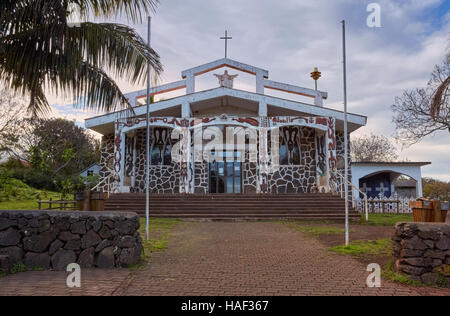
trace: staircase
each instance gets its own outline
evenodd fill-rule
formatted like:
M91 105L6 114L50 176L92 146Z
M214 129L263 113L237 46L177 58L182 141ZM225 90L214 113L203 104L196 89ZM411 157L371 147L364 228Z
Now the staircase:
M344 200L339 196L328 194L292 194L264 195L211 194L207 195L150 195L150 217L206 219L218 220L233 219L255 219L259 220L270 219L297 219L320 220L344 220L345 216ZM136 212L141 216L145 216L145 194L112 194L109 199L105 201L105 211L127 211ZM357 220L361 216L355 211L350 208L350 219Z

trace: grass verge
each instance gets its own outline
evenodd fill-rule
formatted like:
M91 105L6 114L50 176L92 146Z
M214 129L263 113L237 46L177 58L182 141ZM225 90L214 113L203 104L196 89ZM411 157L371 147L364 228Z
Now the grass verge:
M311 222L313 221L282 221L281 223L285 224L285 225L298 231L315 237L319 237L321 235L327 235L340 234L345 233L345 229L328 226L324 225L329 223L324 221L323 222L317 221Z
M333 252L346 255L350 255L358 257L365 256L363 257L371 256L375 256L390 255L392 251L392 243L391 239L387 238L375 240L360 240L352 242L349 246L341 245L329 248Z
M359 224L363 225L378 226L394 226L396 223L401 222L412 222L413 220L413 215L411 214L388 214L370 213L369 216L369 221L367 222L366 223L365 216L366 215L362 215L361 219Z
M7 275L18 274L16 273L26 272L27 270L26 266L22 263L17 263L13 265L8 273L1 271L0 272L0 278L6 277Z
M39 198L33 197L35 196L23 199L15 199L11 198L7 200L0 202L0 210L38 210L38 199ZM45 192L41 192L39 197L43 200L47 201L51 198L53 200L61 200L61 193L46 191ZM48 204L46 204L42 207L48 207Z
M129 267L132 269L144 268L147 264L150 258L150 254L154 252L162 252L166 250L168 246L168 240L173 229L177 225L181 223L181 221L176 219L158 218L151 218L149 228L149 240L146 244L146 233L145 229L146 227L145 218L140 218L140 227L139 231L141 235L143 242L143 250L142 261L140 264Z
M395 271L393 265L392 261L390 261L386 267L382 270L382 277L387 280L398 283L415 286L424 286L421 282L414 280L403 274Z

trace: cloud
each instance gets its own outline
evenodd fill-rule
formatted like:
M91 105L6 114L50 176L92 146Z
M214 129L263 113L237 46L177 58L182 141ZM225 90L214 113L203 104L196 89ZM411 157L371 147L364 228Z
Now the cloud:
M152 46L160 53L165 69L162 82L178 81L182 70L223 57L223 42L219 38L226 28L233 38L229 44L229 57L247 63L270 70L270 79L313 88L314 83L308 75L317 65L324 75L319 82L319 89L329 92L329 100L325 101L325 106L342 109L342 69L341 20L345 18L347 28L348 82L349 111L368 116L368 125L354 135L373 133L391 136L394 131L390 106L403 90L425 86L429 78L434 65L440 63L448 46L450 27L450 15L447 2L443 0L373 1L349 0L340 1L258 0L238 0L218 1L191 0L182 3L178 0L163 0L152 21ZM450 146L448 132L442 132L405 151L404 155L410 159L431 161L434 165L424 168L424 175L438 175L442 179L450 180L450 171L445 163L449 160ZM372 1L381 5L381 28L370 28L366 26L367 6ZM58 113L78 120L87 116L86 112L65 112L59 107ZM118 78L118 83L125 92L145 88L133 86ZM133 25L145 39L147 25ZM126 20L119 19L121 23L129 24ZM210 80L216 81L211 73Z

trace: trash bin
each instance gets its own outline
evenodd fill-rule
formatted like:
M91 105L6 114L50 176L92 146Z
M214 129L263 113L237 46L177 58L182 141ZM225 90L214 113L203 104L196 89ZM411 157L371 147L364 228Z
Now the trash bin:
M89 202L89 191L84 191L82 192L76 193L75 192L74 197L76 204L76 209L80 211L89 211L90 207Z
M421 199L419 199L415 201L410 201L410 208L411 208L413 212L414 222L433 222L433 202L429 200Z
M104 193L100 191L94 191L90 192L90 211L104 211Z
M441 202L441 210L442 222L446 222L446 220L449 208L449 202Z
M411 201L409 206L413 209L414 222L445 222L446 220L448 208L448 203L442 202L438 200L430 200L421 198L416 201Z

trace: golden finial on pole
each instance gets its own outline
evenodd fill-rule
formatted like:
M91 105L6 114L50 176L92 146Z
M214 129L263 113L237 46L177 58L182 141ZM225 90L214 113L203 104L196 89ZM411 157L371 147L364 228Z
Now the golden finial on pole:
M317 67L315 67L313 73L312 71L311 76L315 81L315 89L317 92L317 82L320 77L321 79L321 72L319 72Z

